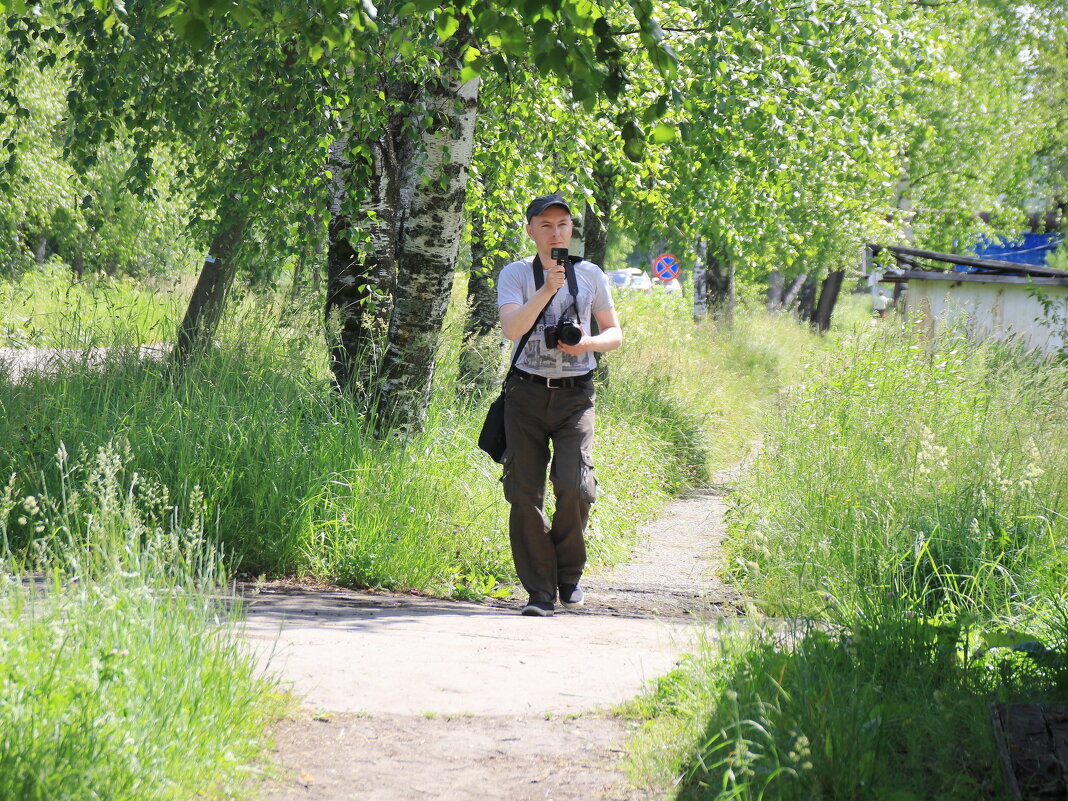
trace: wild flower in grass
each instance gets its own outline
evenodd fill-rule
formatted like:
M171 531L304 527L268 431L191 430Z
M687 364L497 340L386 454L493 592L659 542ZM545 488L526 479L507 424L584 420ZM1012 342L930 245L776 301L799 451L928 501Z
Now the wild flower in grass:
M936 471L945 471L948 467L948 449L944 446L939 445L935 442L934 433L930 428L925 425L921 424L920 446L917 455L917 474L922 477L930 477Z
M758 530L751 533L750 540L751 549L762 556L771 557L771 551L768 545L768 537L762 532Z
M813 765L811 761L811 745L808 737L802 733L795 730L791 730L792 743L790 749L787 753L787 758L796 766L798 770L808 770L812 769Z
M1000 461L994 461L989 468L990 483L995 486L1003 493L1007 492L1014 482L1013 479L1005 475ZM980 501L985 506L988 500L986 493L980 490Z
M1033 489L1035 480L1043 475L1046 471L1038 464L1041 459L1041 455L1033 439L1029 439L1026 448L1028 456L1028 461L1023 470L1021 477L1018 482L1018 486L1020 490L1026 492Z

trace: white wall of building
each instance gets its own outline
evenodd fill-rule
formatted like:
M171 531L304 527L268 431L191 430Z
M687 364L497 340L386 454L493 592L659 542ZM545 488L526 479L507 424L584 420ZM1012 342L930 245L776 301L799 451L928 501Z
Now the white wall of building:
M918 322L930 333L947 324L963 324L976 338L1015 339L1030 349L1036 348L1048 353L1068 346L1068 288L1061 279L1034 279L1032 288L1024 278L1008 276L971 276L954 278L952 274L931 274L931 278L917 278L914 272L909 275L906 313L909 318ZM1037 292L1046 298L1048 309L1033 295Z

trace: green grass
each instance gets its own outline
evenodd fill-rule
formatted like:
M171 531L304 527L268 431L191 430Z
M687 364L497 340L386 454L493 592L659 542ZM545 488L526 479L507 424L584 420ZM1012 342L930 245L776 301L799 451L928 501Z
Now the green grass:
M0 281L0 347L84 347L120 344L148 344L171 340L184 309L185 292L179 290L179 284L161 279L148 283L140 283L131 278L89 275L79 278L65 265L57 261L36 270L25 272L16 282Z
M53 575L40 595L12 582L3 598L9 623L2 648L32 656L8 669L0 696L6 731L11 797L183 798L230 793L259 746L265 719L277 705L253 673L247 656L220 632L232 622L211 598L233 573L301 576L348 585L421 590L464 598L508 592L515 581L506 535L506 515L498 470L474 445L484 407L455 399L460 297L450 313L425 432L407 439L370 437L364 410L333 392L316 309L283 309L264 298L248 297L219 333L217 346L181 380L168 380L162 365L133 358L146 329L117 310L99 338L57 307L40 318L39 334L16 340L66 348L104 342L113 348L102 365L75 362L53 373L0 384L0 475L14 475L0 530L14 576ZM606 565L624 558L642 522L654 516L669 496L739 458L776 413L780 391L834 343L806 335L789 319L744 313L733 328L691 323L686 305L670 298L632 298L620 304L627 344L607 359L610 381L599 390L595 462L601 489L587 536L592 562ZM90 286L70 288L72 310L88 304ZM40 685L49 690L32 702L28 689Z
M932 613L956 609L989 616L1010 616L1046 591L1063 566L1068 500L1068 412L1061 401L1068 386L1068 369L1056 362L1040 362L992 347L979 347L953 334L931 344L904 332L882 337L859 337L841 354L829 375L815 376L797 387L790 411L772 433L763 457L738 491L732 551L738 576L769 608L816 615L829 603L860 610L879 593L878 607L888 603Z
M138 479L122 484L123 447L114 445L76 463L57 457L64 479L58 496L26 496L14 479L0 497L0 534L9 519L24 520L35 532L34 548L4 572L0 604L0 797L17 801L94 798L136 801L149 799L232 798L245 795L249 765L263 749L267 723L283 706L245 649L230 635L240 611L226 608L219 599L226 583L221 562L205 542L198 510L179 511L168 504L164 488Z
M60 479L52 457L61 444L73 455L89 454L121 432L132 454L127 468L168 487L180 498L198 486L205 499L210 533L225 549L232 569L255 574L295 574L347 585L407 588L471 597L514 582L498 468L473 447L484 408L458 402L452 389L458 343L456 299L424 433L406 440L378 441L368 435L363 409L337 396L331 385L314 308L302 315L265 306L262 299L250 298L219 335L220 343L182 382L166 381L161 365L135 363L129 349L116 348L108 362L94 370L78 363L58 373L0 387L0 474L17 473L29 492L54 491ZM755 398L773 394L799 359L786 355L794 327L786 320L755 337L743 326L723 334L710 325L695 328L667 297L623 308L627 345L608 360L613 379L600 392L596 466L601 489L589 529L590 553L595 562L610 563L624 556L641 522L651 517L670 494L734 460L757 434L772 403ZM16 552L29 546L33 532L13 524L10 537ZM687 338L667 345L666 334ZM706 436L724 428L730 436Z
M677 780L674 796L683 799L996 799L1006 795L993 755L988 708L989 701L1068 701L1064 586L1068 417L1063 403L1068 375L1063 362L1043 361L1002 347L979 346L952 332L933 342L895 324L856 327L834 359L810 370L789 394L782 417L770 425L761 457L743 477L732 500L728 549L733 577L766 612L799 622L771 627L751 635L723 634L665 678L630 710L644 725L634 745L634 772L643 782Z
M779 393L796 381L806 363L819 360L833 341L815 338L789 314L775 317L741 309L733 326L720 326L708 319L696 325L692 322L692 299L655 293L647 296L622 296L619 314L625 337L624 348L610 360L613 372L611 407L625 414L644 413L644 422L682 458L688 481L704 481L710 471L734 464L759 439L771 416L776 414Z

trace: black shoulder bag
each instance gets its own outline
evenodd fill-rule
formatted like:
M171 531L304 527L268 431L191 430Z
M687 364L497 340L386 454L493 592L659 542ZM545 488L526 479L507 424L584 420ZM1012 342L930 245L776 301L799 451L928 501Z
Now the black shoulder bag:
M478 439L478 447L485 452L496 462L500 463L506 448L506 441L504 420L505 386L524 347L552 299L551 299L541 311L531 327L519 341L512 358L509 369L504 377L500 394L490 405ZM543 270L540 259L537 255L532 263L532 267L536 291L544 284ZM574 277L573 266L570 259L565 267L569 288L573 295L577 295L577 283Z

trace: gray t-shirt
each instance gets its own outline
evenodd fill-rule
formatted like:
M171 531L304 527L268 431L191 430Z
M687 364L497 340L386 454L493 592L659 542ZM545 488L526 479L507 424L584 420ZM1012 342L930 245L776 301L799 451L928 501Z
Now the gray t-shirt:
M578 293L577 304L573 305L573 299L566 282L550 302L527 342L516 364L521 370L551 378L559 378L584 374L595 368L596 360L592 351L572 357L557 349L546 349L544 338L545 325L556 325L563 316L574 318L577 305L579 325L589 334L592 314L615 306L606 276L597 265L585 260L575 264ZM503 268L498 279L498 308L508 304L524 305L536 291L532 268L533 256L522 260L510 263ZM512 356L518 342L514 340Z

